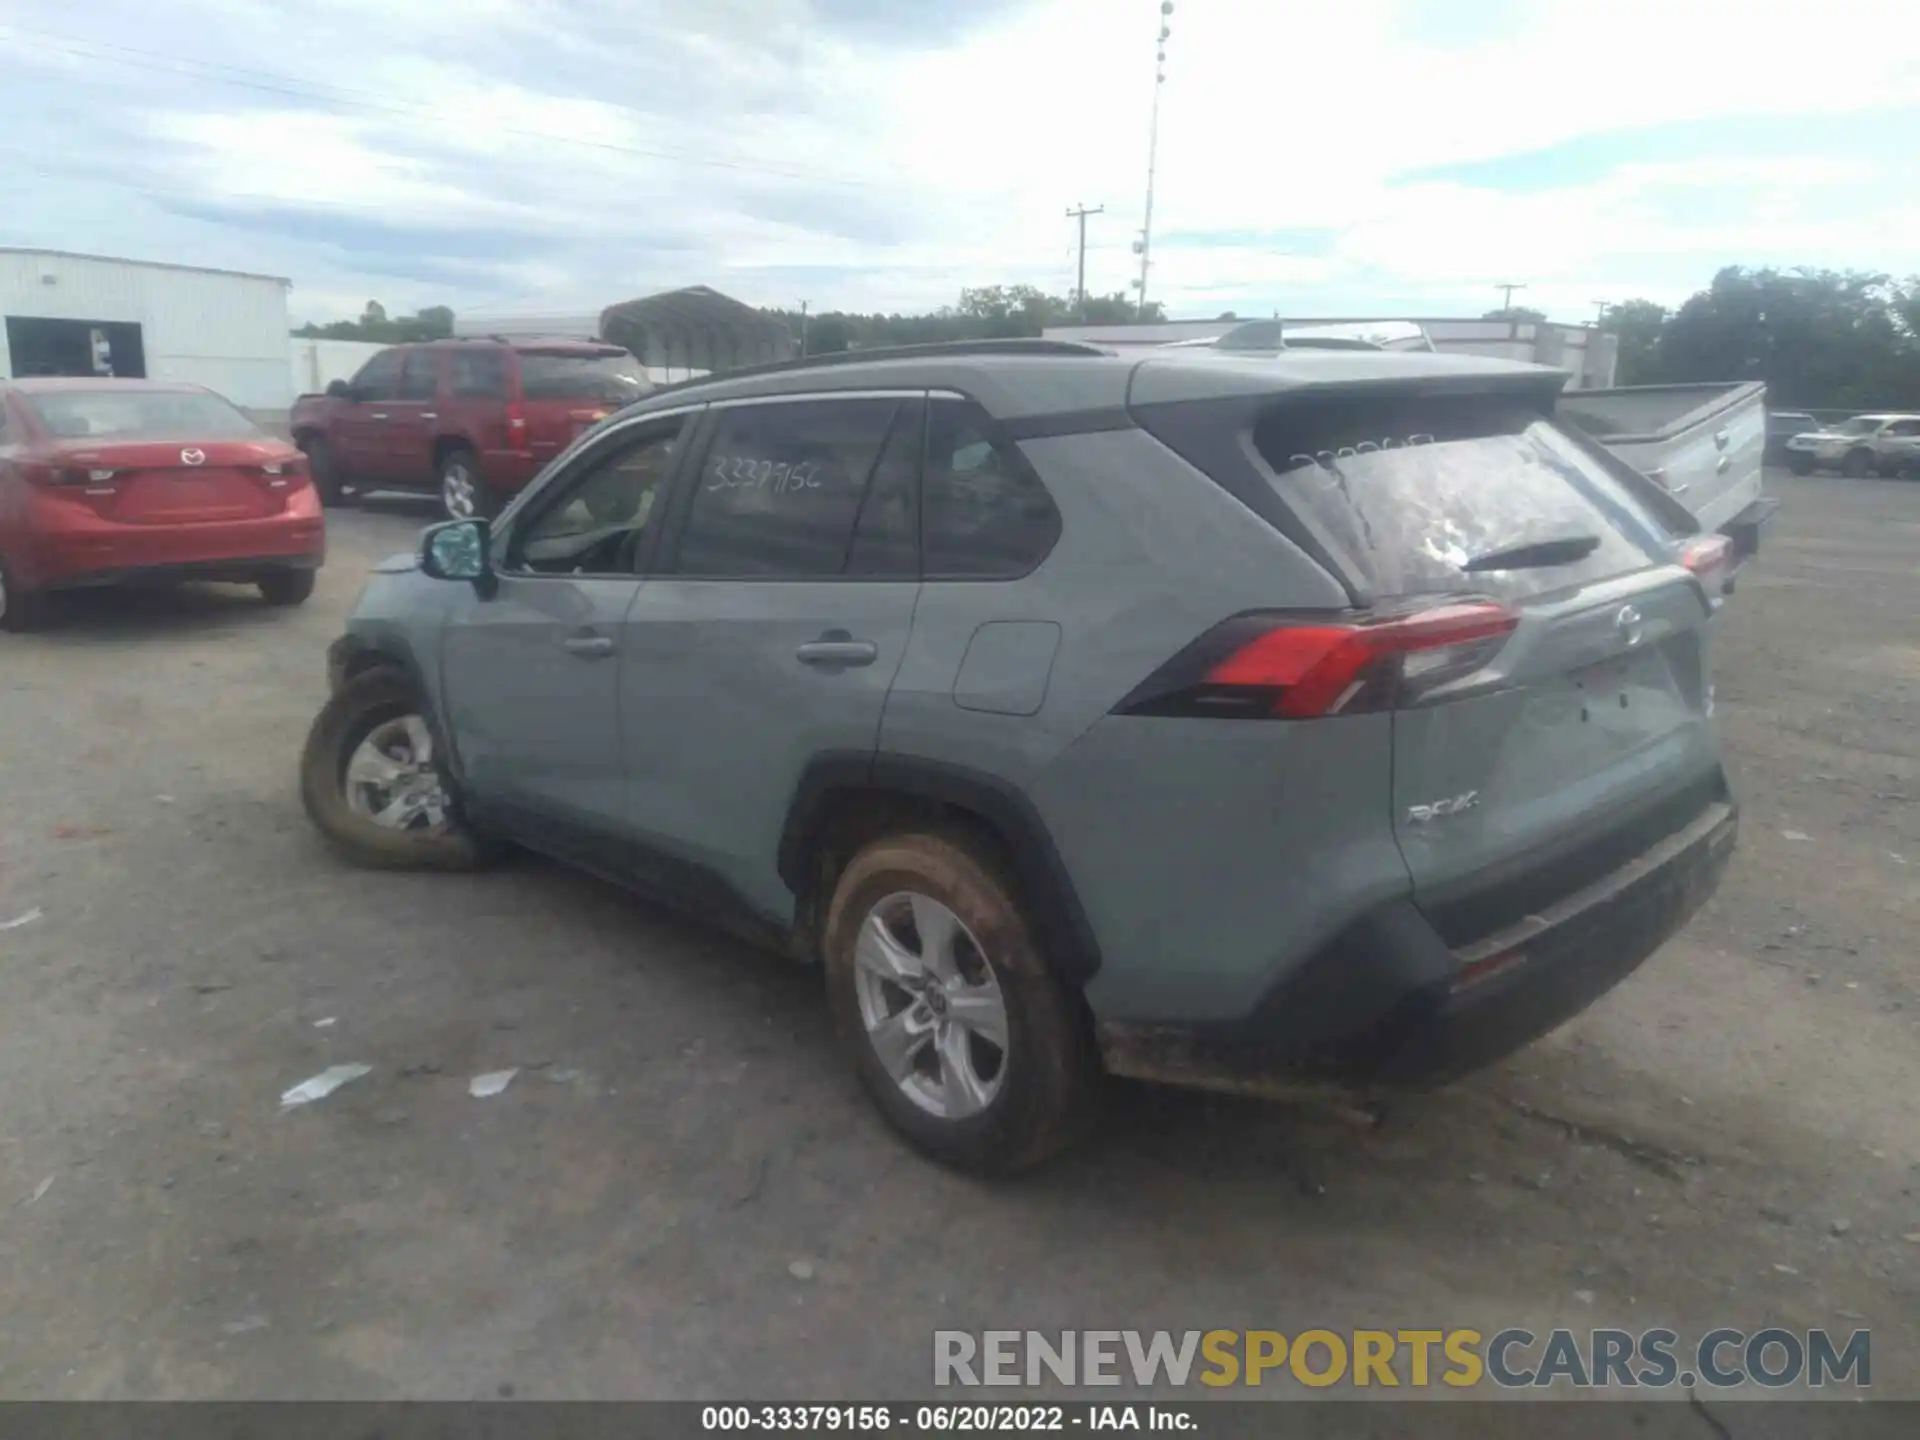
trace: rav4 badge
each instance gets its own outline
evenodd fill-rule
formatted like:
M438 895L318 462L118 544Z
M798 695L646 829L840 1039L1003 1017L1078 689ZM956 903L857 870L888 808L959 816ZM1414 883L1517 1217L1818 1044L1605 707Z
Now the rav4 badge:
M1471 791L1457 796L1422 805L1409 806L1407 818L1410 823L1421 824L1449 817L1477 807L1479 796L1477 791Z

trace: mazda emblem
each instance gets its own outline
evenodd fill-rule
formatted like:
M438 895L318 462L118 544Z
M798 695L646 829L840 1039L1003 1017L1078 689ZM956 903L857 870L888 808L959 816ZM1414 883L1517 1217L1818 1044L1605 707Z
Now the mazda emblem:
M186 466L198 466L204 464L206 457L204 451L199 448L184 448L180 453L180 459Z

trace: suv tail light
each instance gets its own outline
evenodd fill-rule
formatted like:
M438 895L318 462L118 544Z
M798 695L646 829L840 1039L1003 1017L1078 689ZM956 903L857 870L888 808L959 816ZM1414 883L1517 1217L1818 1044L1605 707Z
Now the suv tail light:
M1497 654L1518 624L1518 613L1496 602L1473 600L1446 604L1413 612L1339 620L1259 614L1237 616L1214 628L1164 665L1116 707L1120 713L1188 717L1307 719L1397 708L1436 686L1481 669Z
M310 481L310 465L304 454L286 460L266 463L259 467L260 474L266 479L270 487L278 489L295 489Z

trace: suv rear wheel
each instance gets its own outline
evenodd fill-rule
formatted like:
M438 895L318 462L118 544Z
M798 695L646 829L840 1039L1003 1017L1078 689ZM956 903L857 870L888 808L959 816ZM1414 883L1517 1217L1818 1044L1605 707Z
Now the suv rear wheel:
M890 1122L919 1150L942 1163L977 1173L1008 1173L1036 1164L1068 1144L1090 1117L1098 1094L1099 1066L1084 1008L1038 953L1012 884L989 849L960 834L906 833L881 838L862 849L842 872L829 908L823 943L831 1009L862 1084Z
M451 519L493 518L500 507L498 499L485 483L477 458L471 450L463 447L454 447L444 451L439 463L439 491L443 512Z
M301 763L302 800L311 819L336 850L359 865L388 869L472 869L491 857L491 847L464 824L442 758L442 746L412 685L395 670L381 667L350 680L325 705L310 730Z
M324 507L337 507L346 503L348 494L338 462L329 443L323 436L313 435L301 438L297 443L299 448L307 457L312 484Z

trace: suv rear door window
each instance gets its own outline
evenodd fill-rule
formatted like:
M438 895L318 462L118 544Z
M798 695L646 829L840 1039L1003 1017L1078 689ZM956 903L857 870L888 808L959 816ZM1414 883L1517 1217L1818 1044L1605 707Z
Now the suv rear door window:
M562 400L589 401L610 405L623 405L642 398L651 388L639 363L626 352L613 353L520 351L522 397L528 400Z
M922 493L924 570L928 578L965 579L1010 579L1030 573L1050 551L1060 536L1061 518L1043 484L1011 444L998 436L983 409L971 402L938 398L930 404Z
M918 402L889 398L753 403L720 410L713 440L694 485L675 567L682 575L739 578L819 578L847 574L863 501L877 477L882 479L876 525L898 487L897 467L912 460L910 445L889 443L902 416L918 416Z
M1363 588L1382 598L1469 591L1516 600L1647 568L1661 553L1661 529L1643 505L1543 414L1523 403L1481 398L1360 397L1284 402L1269 409L1255 427L1254 442L1281 497L1349 567ZM1575 558L1501 568L1468 568L1471 562L1554 540L1587 547Z
M453 351L451 392L454 397L465 399L505 399L507 392L507 366L505 352L489 349L470 348Z
M431 401L436 399L439 391L440 351L419 348L408 355L395 399L411 401Z

